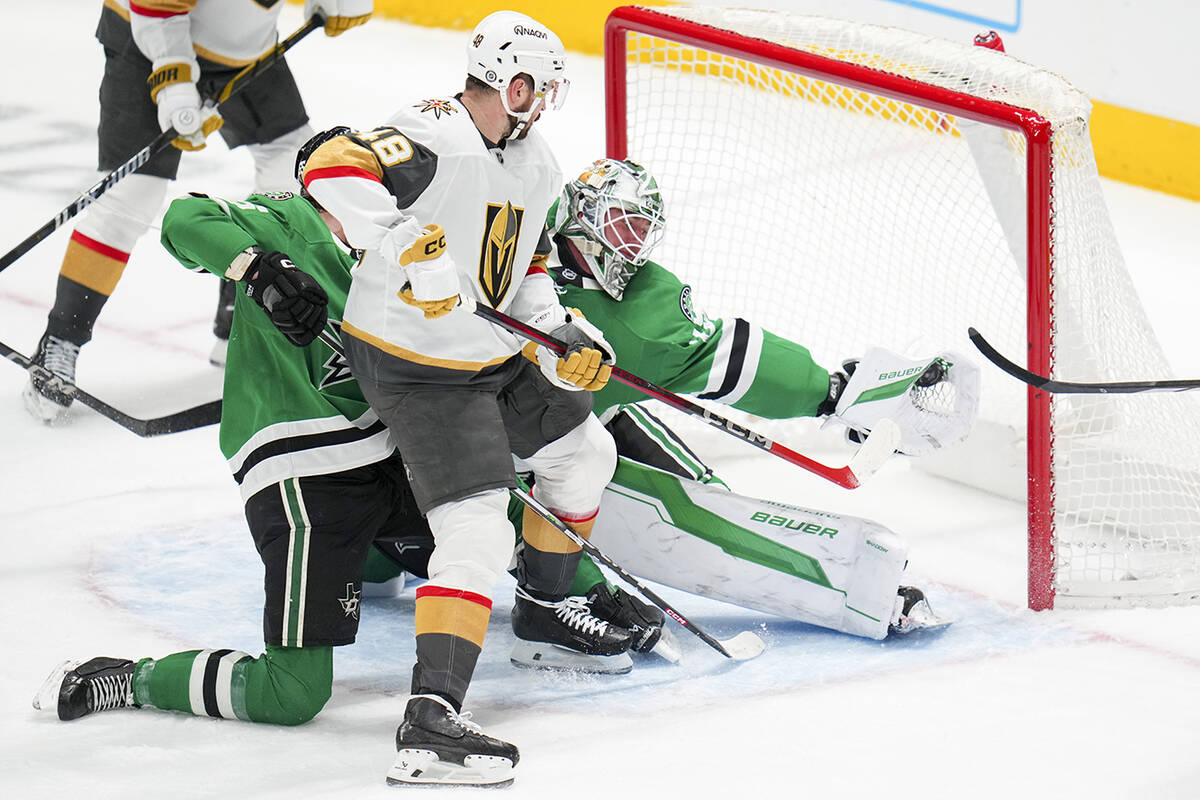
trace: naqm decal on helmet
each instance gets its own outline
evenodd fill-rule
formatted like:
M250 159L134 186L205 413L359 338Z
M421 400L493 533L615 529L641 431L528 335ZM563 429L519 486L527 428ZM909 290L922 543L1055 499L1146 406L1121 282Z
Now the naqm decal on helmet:
M557 208L556 231L570 239L582 255L594 278L613 299L620 300L629 281L661 241L665 225L664 204L657 183L647 170L634 162L602 158L565 186Z
M514 135L520 132L542 106L550 110L562 108L570 84L565 75L565 54L561 39L548 28L530 17L514 11L499 11L486 16L473 30L467 50L468 60L468 74L498 90L507 113L519 120ZM527 112L515 112L509 107L506 90L514 77L525 73L532 78L535 102Z

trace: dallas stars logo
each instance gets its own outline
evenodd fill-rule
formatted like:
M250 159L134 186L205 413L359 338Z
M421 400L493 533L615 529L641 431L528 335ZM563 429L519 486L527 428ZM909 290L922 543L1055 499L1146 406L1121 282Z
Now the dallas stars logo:
M457 112L457 108L453 105L451 101L442 99L428 99L416 104L412 107L418 108L423 112L433 111L436 119L440 119L443 113L449 115Z
M346 585L346 597L337 599L346 616L358 619L361 596L361 591L355 589L351 582Z
M352 376L344 356L335 351L326 360L323 365L326 371L320 382L320 389L345 381L352 380ZM340 323L331 321L330 326L334 331L334 337L340 344L342 340Z

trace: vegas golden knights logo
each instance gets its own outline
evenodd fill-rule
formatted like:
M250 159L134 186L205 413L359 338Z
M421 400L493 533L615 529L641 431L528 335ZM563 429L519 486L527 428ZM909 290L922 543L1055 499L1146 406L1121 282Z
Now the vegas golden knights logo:
M491 307L498 307L511 285L519 235L524 209L513 207L509 202L502 207L494 204L487 205L484 238L482 243L479 270L479 284Z

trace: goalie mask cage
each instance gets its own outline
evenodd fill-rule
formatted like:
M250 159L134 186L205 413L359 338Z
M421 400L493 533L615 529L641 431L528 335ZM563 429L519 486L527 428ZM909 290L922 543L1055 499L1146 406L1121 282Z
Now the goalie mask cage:
M875 345L925 356L945 347L981 363L965 332L973 324L1004 353L1026 353L1029 370L1072 380L1128 380L1163 377L1170 371L1125 269L1106 210L1088 133L1089 100L1060 77L997 51L896 29L777 11L680 6L660 8L620 7L608 19L605 38L608 155L635 160L652 170L664 192L668 232L656 257L695 287L701 306L715 316L744 315L767 329L805 344L819 363L830 365ZM969 440L944 452L943 474L1028 502L1029 607L1159 605L1200 599L1200 442L1186 430L1200 415L1198 399L1185 393L1052 396L1026 387L983 361L979 421Z

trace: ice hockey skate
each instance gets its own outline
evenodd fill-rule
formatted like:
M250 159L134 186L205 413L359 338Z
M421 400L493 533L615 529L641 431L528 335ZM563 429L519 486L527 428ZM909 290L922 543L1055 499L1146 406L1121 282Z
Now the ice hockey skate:
M135 666L132 660L107 657L96 657L85 662L65 661L52 671L34 698L33 705L35 709L44 710L56 709L60 720L68 721L96 712L133 706L132 681Z
M510 655L511 663L521 667L566 670L605 674L624 674L632 669L632 660L627 651L633 642L633 635L628 629L599 618L592 613L587 596L571 596L555 601L539 600L518 585L512 613L512 627L517 640Z
M677 640L664 625L665 617L657 607L643 602L619 587L611 587L605 583L599 583L587 595L590 609L594 615L615 625L626 628L632 635L631 651L642 653L656 653L674 664L681 660L681 650Z
M953 620L936 615L932 610L922 590L909 586L901 586L898 590L895 606L889 628L889 633L904 635L921 630L938 630L952 624Z
M53 373L56 378L47 379L31 371L30 376L22 395L26 407L30 414L48 425L63 420L73 399L63 387L62 382L73 384L75 380L76 366L80 345L44 333L32 359L34 363Z
M479 725L469 720L469 713L458 713L445 698L434 695L414 695L409 699L403 721L396 733L397 758L386 777L389 785L448 785L502 787L512 783L519 754L516 745L485 735Z

